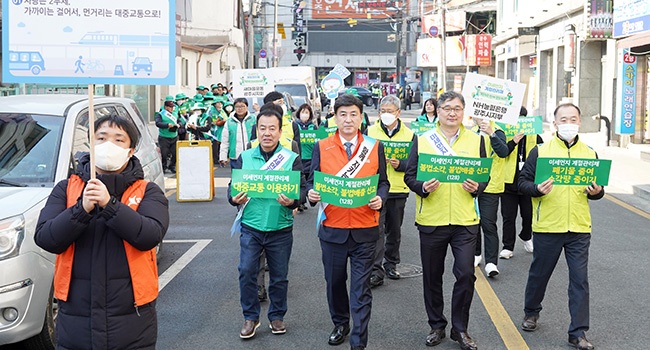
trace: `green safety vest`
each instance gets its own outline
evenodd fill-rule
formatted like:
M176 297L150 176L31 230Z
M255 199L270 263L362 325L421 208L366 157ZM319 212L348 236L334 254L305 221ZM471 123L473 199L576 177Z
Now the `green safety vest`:
M178 129L175 130L177 131L170 131L169 128L160 128L158 129L159 133L159 137L160 136L164 138L174 138L178 136ZM161 116L162 122L163 122L167 124L175 124L180 123L176 120L172 119L164 109L163 110L156 113ZM176 115L176 119L178 119L177 117Z
M547 233L591 233L591 217L587 194L584 186L561 185L553 187L550 193L539 197L532 197L533 213L533 221L532 228L534 232ZM579 158L596 159L596 152L584 143L579 141L569 149L563 141L555 135L551 141L538 146L538 157L547 158Z
M387 135L381 127L381 122L378 122L369 127L367 135L381 141L389 141L408 142L412 141L414 133L402 122L400 121L401 125L399 130L392 138ZM390 183L390 193L409 193L409 189L404 182L404 172L399 172L393 168L394 167L387 163L386 168L387 176Z
M242 223L259 231L266 232L277 231L289 227L293 225L293 210L281 205L276 199L250 198L244 209L242 216ZM260 147L254 147L241 153L242 165L242 169L259 170L266 162L260 151ZM291 151L291 158L286 162L284 167L275 170L280 170L289 171L293 170L293 163L298 155ZM274 154L284 148L279 144Z
M233 116L228 119L225 125L228 127L228 136L229 145L228 156L231 160L236 158L236 147L238 134L238 130L240 123L236 116ZM256 122L256 120L251 114L247 114L243 121L245 129L247 133L247 138L250 140L252 129Z
M314 144L306 144L301 142L301 159L306 160L311 160L313 151ZM314 124L312 123L307 126L307 129L302 129L305 130L315 130L316 128Z
M425 198L416 195L416 223L420 225L429 226L446 226L450 225L469 226L479 224L479 215L477 201L471 194L462 188L462 183L440 183L439 187ZM461 124L459 137L450 145L457 155L463 157L473 157L477 158L481 156L480 148L481 142L481 137L471 131L466 129ZM431 146L425 135L418 136L418 156L422 156L422 154L439 154L437 150Z

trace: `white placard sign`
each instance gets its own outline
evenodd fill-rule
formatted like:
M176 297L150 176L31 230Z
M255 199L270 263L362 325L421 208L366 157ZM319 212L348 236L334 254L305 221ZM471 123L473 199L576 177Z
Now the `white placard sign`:
M27 83L169 85L175 85L175 1L160 0L2 0L2 27L3 31L2 52L2 82Z
M491 77L474 73L467 73L462 91L466 103L465 114L472 117L488 119L508 124L517 124L520 110L525 92L525 85L521 83Z

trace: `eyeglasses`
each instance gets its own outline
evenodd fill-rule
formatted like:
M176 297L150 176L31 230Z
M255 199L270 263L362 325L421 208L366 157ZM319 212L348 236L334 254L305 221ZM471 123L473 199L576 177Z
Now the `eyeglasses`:
M463 107L457 107L453 108L449 106L444 106L446 107L442 107L438 108L440 109L447 113L451 113L453 110L456 114L460 114L464 109Z

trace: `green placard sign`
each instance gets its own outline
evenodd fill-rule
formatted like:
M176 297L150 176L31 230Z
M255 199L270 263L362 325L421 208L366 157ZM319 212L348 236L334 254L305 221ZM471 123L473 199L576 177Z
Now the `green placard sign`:
M386 159L392 159L403 160L407 159L410 151L411 145L410 141L405 142L395 141L380 141L384 146L384 151Z
M300 130L300 141L301 145L312 145L316 143L319 139L318 134L318 129L316 130Z
M599 159L560 158L538 158L536 168L535 181L536 185L550 178L554 180L553 185L577 185L584 186L591 185L592 181L601 186L608 186L609 175L611 167L611 160Z
M231 195L234 196L241 192L246 192L249 198L265 198L276 199L279 194L283 194L289 198L296 199L300 199L300 172L295 171L262 170L240 169L232 169L231 191Z
M354 208L369 204L370 200L376 196L378 180L379 174L364 178L345 178L316 171L314 173L314 191L319 192L322 202L346 208Z
M478 182L488 182L492 164L492 158L475 158L424 154L419 154L417 180L422 181L427 181L435 178L441 182L456 183L461 183L468 179Z
M426 132L435 128L435 123L431 122L412 121L410 125L411 125L411 129L415 134L420 135Z
M514 125L496 122L499 127L501 127L507 137L512 137L518 133L523 133L524 135L528 135L543 134L543 121L542 116L532 116L530 117L519 117L516 125Z
M318 137L319 141L320 139L324 139L330 136L335 134L338 129L337 127L333 127L325 128L322 127L316 130Z

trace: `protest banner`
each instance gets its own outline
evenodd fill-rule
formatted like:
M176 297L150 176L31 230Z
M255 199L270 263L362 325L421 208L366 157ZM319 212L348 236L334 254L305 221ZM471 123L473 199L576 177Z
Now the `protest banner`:
M439 182L457 183L461 183L468 179L478 182L488 182L492 164L492 158L474 158L464 157L435 155L423 153L419 155L417 176L415 177L420 181L426 181L436 178Z
M497 122L496 124L501 127L507 138L508 137L512 137L519 133L526 135L534 135L543 133L543 121L542 116L533 116L529 117L519 117L516 124L508 124Z
M535 183L539 184L551 178L554 180L553 185L567 185L586 186L591 185L593 181L600 186L604 186L608 185L609 175L611 167L611 160L599 159L560 158L547 158L539 157L537 161L535 179Z
M276 199L281 193L287 197L296 200L300 198L300 181L301 174L297 171L257 170L244 169L232 169L231 194L234 198L239 192L245 192L249 198L259 198Z
M363 178L345 178L316 171L314 174L314 190L320 194L322 202L341 207L348 208L354 208L369 204L370 200L376 196L378 180L379 174Z

